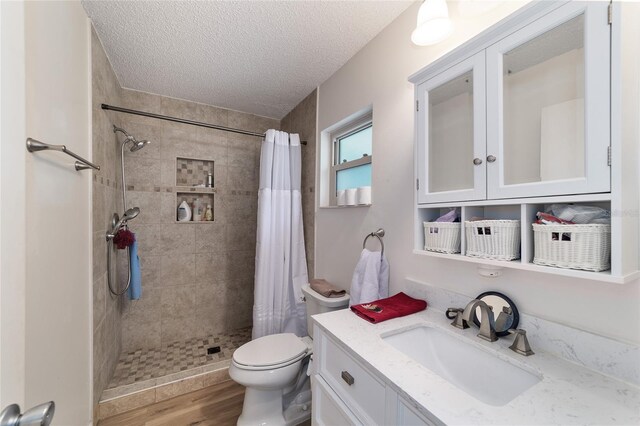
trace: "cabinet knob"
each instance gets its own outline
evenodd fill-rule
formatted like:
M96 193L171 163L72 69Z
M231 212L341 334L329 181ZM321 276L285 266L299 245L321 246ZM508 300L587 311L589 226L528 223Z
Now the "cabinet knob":
M482 163L482 159L478 158L474 158L473 163L475 165L481 165Z
M490 156L487 156L487 162L492 163L496 161L496 157L492 155L488 155Z
M354 379L352 375L346 371L342 371L341 374L342 379L350 386L353 385L355 380Z

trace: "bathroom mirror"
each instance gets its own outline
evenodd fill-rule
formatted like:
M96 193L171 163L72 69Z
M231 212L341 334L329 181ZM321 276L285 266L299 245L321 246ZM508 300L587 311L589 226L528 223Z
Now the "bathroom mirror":
M502 337L508 335L508 330L512 328L517 328L519 321L519 313L514 303L508 297L501 293L492 291L488 291L477 296L476 299L481 300L487 304L493 312L495 325L495 332L498 337ZM476 326L480 327L481 310L477 307L473 317L473 321Z

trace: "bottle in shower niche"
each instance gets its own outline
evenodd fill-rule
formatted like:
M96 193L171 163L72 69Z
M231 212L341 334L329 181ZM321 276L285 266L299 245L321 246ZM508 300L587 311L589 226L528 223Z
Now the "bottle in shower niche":
M202 216L203 210L201 204L200 199L196 198L193 203L193 221L200 221L202 220Z
M206 186L209 188L213 188L214 184L213 179L213 175L210 171L207 176L207 181Z
M208 203L205 214L205 218L204 220L208 221L212 221L213 219L213 215L212 206L209 204Z
M191 209L186 201L187 200L183 200L181 204L178 207L177 216L177 220L180 222L186 222L190 221L192 216L192 212Z

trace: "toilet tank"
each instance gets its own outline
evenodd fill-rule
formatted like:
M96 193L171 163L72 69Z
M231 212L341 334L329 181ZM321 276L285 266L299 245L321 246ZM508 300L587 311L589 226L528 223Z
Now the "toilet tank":
M313 322L310 316L347 308L349 303L349 294L343 295L345 296L329 298L325 297L311 289L310 285L307 283L302 288L306 301L307 321L307 327L309 336L313 338Z

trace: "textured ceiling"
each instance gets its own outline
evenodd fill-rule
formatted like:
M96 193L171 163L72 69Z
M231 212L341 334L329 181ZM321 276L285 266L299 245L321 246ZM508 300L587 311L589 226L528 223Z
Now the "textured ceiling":
M213 105L280 119L316 87L328 78L413 2L407 1L208 1L204 2L160 1L85 1L83 5L94 24L121 85L128 88Z

